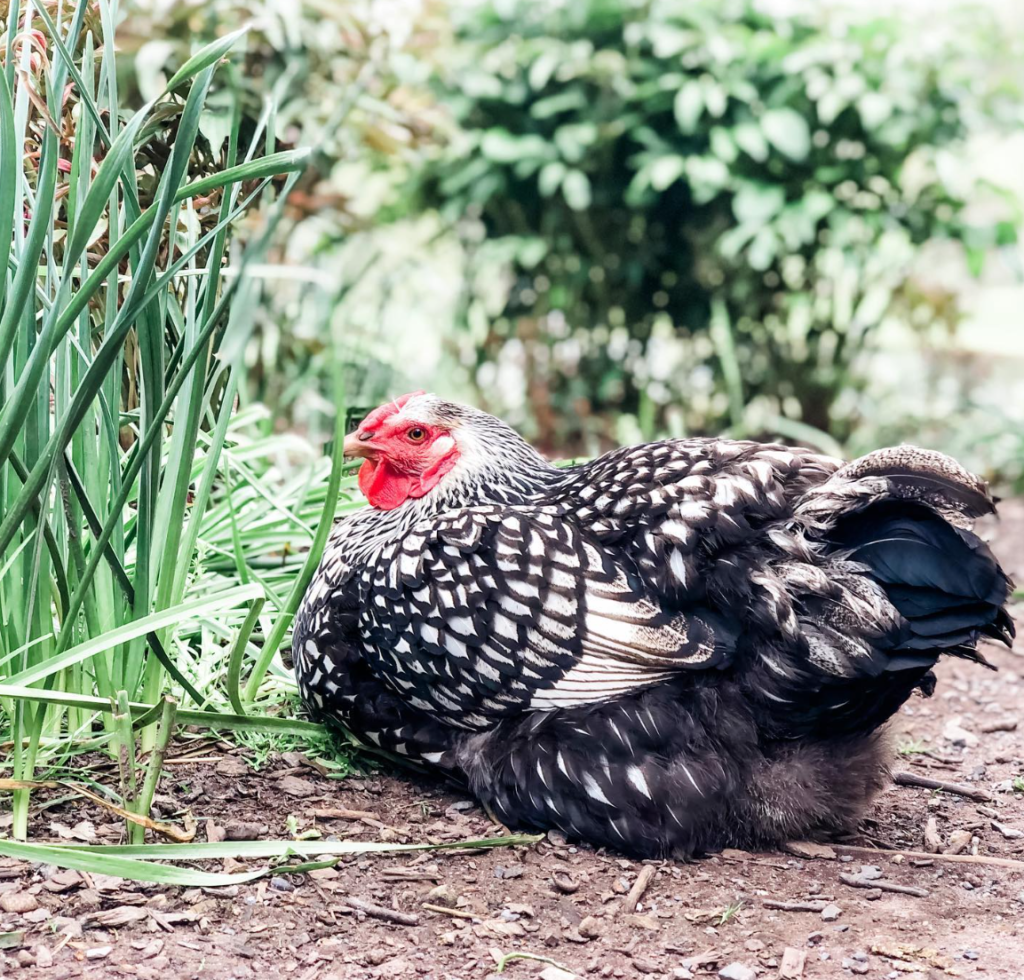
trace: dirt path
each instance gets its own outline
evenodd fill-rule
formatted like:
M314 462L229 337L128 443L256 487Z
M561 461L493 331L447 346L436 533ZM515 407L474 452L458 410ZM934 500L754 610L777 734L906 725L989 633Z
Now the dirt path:
M550 958L582 976L682 980L699 975L727 978L961 976L1016 980L1024 975L1024 872L999 867L848 852L840 845L833 860L804 859L790 854L728 853L695 863L636 862L571 846L555 834L536 846L476 853L357 857L308 876L288 876L210 892L148 886L0 860L0 932L24 931L24 946L0 952L0 974L27 977L249 978L254 977L338 978L485 979L502 953L519 952ZM1024 794L1012 784L1024 776L1024 657L992 648L998 674L949 662L939 667L940 684L933 700L913 699L894 721L895 770L962 784L992 797L986 800L898 785L883 793L855 845L925 850L928 824L946 849L1024 860ZM175 782L161 802L165 817L189 806L200 823L200 836L287 837L291 825L356 840L441 841L494 834L494 827L469 801L425 781L394 776L328 781L293 756L275 759L261 772L253 772L237 753L217 762L175 766ZM87 819L100 840L117 839L121 831L95 809L62 806L40 814L33 832L38 841ZM1024 502L1007 503L995 546L1012 574L1024 583ZM395 924L354 912L342 902L346 895L416 916L417 925ZM514 980L534 976L547 964L516 958L504 972ZM364 819L317 818L315 810L341 806L374 814ZM626 895L640 876L654 875L632 912ZM895 884L921 891L914 895L870 890ZM841 875L870 878L862 889L842 882ZM803 911L772 908L779 902L803 905Z

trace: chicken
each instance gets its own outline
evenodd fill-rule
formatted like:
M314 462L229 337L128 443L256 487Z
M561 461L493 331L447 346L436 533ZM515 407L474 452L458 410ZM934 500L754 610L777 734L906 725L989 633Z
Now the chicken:
M715 439L671 440L618 449L579 466L554 467L505 424L488 414L417 391L376 409L344 443L346 456L363 458L358 484L370 505L337 524L295 621L293 653L301 694L315 716L344 725L368 743L415 759L459 780L508 826L559 829L572 838L639 856L687 856L726 847L766 847L791 839L827 838L850 829L886 778L885 724L916 689L930 695L936 681L931 669L942 654L986 664L976 645L983 636L1011 642L1014 627L1004 607L1011 585L987 546L970 531L973 519L994 510L986 485L945 455L911 447L882 449L849 464L802 448Z

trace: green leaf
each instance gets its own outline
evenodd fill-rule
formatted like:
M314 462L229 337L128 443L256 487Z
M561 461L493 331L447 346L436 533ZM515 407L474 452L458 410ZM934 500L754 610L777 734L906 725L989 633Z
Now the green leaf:
M757 234L752 241L747 254L748 262L753 269L760 271L765 271L771 266L777 253L778 245L777 237L770 227L764 227Z
M878 92L866 92L858 101L857 106L863 126L869 130L874 129L889 119L892 114L893 106L888 96Z
M562 182L562 193L569 207L577 211L583 211L590 207L592 198L590 180L581 170L572 169L567 172Z
M704 96L702 88L699 82L695 80L689 80L681 87L676 94L673 107L675 118L681 132L687 135L693 134L696 130L698 121L704 109Z
M811 145L808 121L800 114L789 107L766 110L761 119L761 128L768 141L780 152L796 161L802 161L807 157Z
M216 63L227 54L234 45L236 41L248 32L249 26L244 26L210 43L202 48L186 61L167 83L166 91L170 93L201 72L206 68Z
M733 198L733 212L738 222L757 225L764 224L781 211L785 203L785 191L780 185L749 181L743 183Z
M736 144L741 150L757 162L763 162L767 159L769 152L769 146L764 134L759 126L753 122L740 123L733 128L732 134Z
M550 156L552 151L550 144L542 138L535 135L517 136L502 128L493 128L485 133L481 142L481 150L485 156L495 162L510 164L515 163L525 158Z
M659 158L650 165L649 172L650 186L655 190L660 192L665 190L679 179L686 170L686 159L679 155L667 155Z
M542 197L551 197L557 192L567 171L566 167L560 160L547 164L541 169L538 179L538 191Z

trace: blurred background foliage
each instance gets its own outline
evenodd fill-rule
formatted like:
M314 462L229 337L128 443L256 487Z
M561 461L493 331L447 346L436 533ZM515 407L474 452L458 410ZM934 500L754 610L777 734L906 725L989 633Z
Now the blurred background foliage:
M269 404L277 425L322 433L330 427L328 346L321 335L324 302L345 339L350 399L364 405L416 386L471 400L509 419L550 453L594 452L615 442L689 433L780 436L850 453L905 438L949 450L1004 483L1024 490L1024 345L1020 228L1023 14L1010 3L852 4L738 0L496 0L470 3L453 0L206 0L135 1L125 9L140 98L155 90L196 46L249 22L245 63L237 75L244 115L255 125L271 92L278 100L272 127L279 148L313 144L318 160L289 199L290 221L260 273L267 281L251 348L249 397ZM219 112L215 95L201 127L214 152L224 141L228 98Z

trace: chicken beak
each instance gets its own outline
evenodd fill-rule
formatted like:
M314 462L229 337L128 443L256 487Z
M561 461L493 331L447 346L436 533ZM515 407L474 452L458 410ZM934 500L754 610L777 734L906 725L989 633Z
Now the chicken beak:
M343 444L343 451L345 459L360 458L373 458L376 454L376 450L370 443L370 437L357 431L352 433L345 437Z

